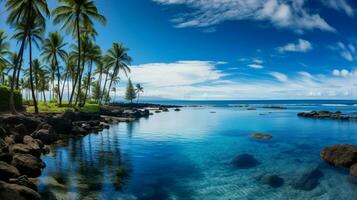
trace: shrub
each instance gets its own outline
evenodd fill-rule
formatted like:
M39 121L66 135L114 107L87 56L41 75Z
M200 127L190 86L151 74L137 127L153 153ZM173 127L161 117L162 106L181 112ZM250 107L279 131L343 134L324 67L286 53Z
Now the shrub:
M0 111L7 111L9 110L10 92L10 88L9 88L5 86L1 86L0 84ZM14 101L16 109L22 109L22 95L19 91L15 91L14 96Z

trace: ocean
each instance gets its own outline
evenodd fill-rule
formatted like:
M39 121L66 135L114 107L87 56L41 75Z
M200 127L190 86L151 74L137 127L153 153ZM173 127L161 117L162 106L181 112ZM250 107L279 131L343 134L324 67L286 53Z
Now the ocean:
M52 147L52 153L43 157L47 165L39 179L39 190L46 198L71 199L180 200L256 200L301 200L357 200L357 181L349 176L348 170L331 167L320 159L320 151L328 145L344 143L357 145L357 122L301 118L297 116L297 112L316 110L342 111L352 115L357 114L357 101L345 100L280 100L278 101L150 101L154 103L184 105L180 112L173 111L161 113L129 123L112 124L110 129L80 138L67 140L66 145ZM255 166L238 167L231 161L242 155L248 155L256 160ZM250 138L249 135L256 132L270 134L274 137L270 140L262 141ZM268 177L273 175L280 178L281 184L275 187L268 184L263 177Z

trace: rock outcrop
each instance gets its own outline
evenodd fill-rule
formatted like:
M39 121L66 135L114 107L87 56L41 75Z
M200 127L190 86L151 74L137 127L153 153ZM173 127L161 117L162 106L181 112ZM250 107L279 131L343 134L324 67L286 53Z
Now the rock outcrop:
M242 169L247 169L255 167L259 165L261 163L255 159L254 156L253 156L249 154L241 154L237 156L231 161L232 166L233 164L235 168Z

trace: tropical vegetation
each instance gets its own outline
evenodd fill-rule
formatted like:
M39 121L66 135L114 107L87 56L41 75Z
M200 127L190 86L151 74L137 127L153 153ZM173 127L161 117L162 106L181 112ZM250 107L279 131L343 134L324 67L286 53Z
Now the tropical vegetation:
M0 77L1 91L8 91L8 97L4 103L16 115L19 101L18 97L21 91L25 103L29 106L29 111L35 112L53 110L59 110L71 108L76 109L84 109L89 106L106 104L110 102L117 91L122 78L128 79L128 89L125 96L127 100L131 102L137 97L139 102L139 97L143 90L142 86L138 84L134 87L129 77L130 67L132 60L128 53L129 49L124 44L117 42L113 42L112 47L104 52L95 39L99 33L95 28L94 23L106 25L106 19L97 8L94 0L58 0L58 6L51 11L48 6L48 0L5 0L4 3L7 15L7 22L14 35L7 35L4 30L0 30ZM53 26L57 26L60 31L48 32L47 27L50 22ZM75 41L69 44L65 41ZM72 40L65 39L70 36ZM35 47L39 51L34 51Z

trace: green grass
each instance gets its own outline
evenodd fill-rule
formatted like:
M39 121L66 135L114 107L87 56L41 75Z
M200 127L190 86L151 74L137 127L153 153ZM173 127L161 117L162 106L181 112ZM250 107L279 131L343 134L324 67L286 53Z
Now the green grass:
M67 102L63 102L63 104L62 106L58 106L58 104L54 102L38 102L39 113L40 112L63 112L67 110L73 110L74 112L75 108L74 107L70 107ZM100 106L97 104L90 103L86 103L84 107L83 108L79 108L80 111L85 112L97 112L100 110ZM34 106L27 106L27 112L34 112Z

